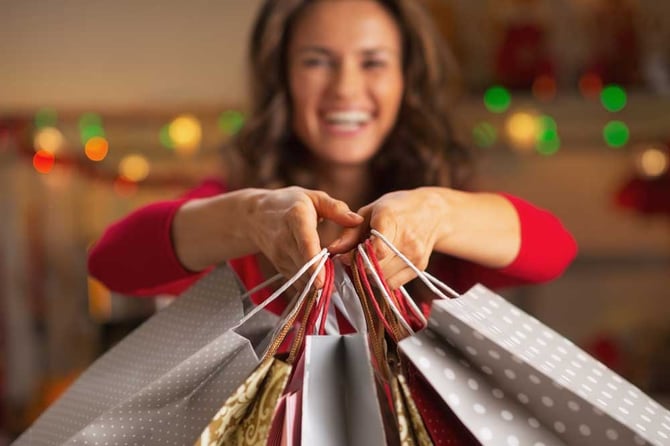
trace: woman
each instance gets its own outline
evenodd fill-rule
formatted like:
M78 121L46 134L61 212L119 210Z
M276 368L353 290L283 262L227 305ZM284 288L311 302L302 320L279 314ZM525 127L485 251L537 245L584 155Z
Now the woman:
M432 24L415 0L286 0L268 1L263 5L252 34L250 49L252 104L249 120L234 143L236 159L230 161L234 175L228 187L219 181L208 181L182 199L148 205L111 226L90 252L89 272L115 291L141 295L182 291L215 264L229 260L249 288L278 271L290 277L325 245L333 253L345 253L367 236L371 227L382 232L421 269L427 267L452 285L462 289L477 281L492 286L542 282L559 276L576 254L575 242L554 216L510 195L461 191L468 167L468 154L454 142L446 119L448 83L453 68ZM398 287L415 277L410 269L378 241L372 242L390 287Z

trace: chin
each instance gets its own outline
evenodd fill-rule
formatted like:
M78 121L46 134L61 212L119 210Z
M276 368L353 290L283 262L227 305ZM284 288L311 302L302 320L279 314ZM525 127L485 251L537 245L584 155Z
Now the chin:
M352 142L340 143L326 146L314 151L315 155L323 161L330 164L355 166L369 163L370 161L378 151L377 145L368 144L362 144L351 141Z

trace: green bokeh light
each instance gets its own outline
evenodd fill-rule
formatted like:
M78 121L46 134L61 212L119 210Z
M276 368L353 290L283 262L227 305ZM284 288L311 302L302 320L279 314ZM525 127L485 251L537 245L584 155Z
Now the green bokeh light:
M557 131L558 127L556 122L554 118L548 115L543 115L538 118L541 130L552 130Z
M605 126L603 130L603 136L605 141L607 145L614 148L618 148L622 147L626 145L628 141L630 136L630 132L627 126L624 122L620 121L609 121Z
M472 133L473 139L475 143L478 147L484 148L488 148L492 146L496 142L497 138L497 132L495 127L490 123L485 121L477 124L473 129Z
M621 87L617 85L612 84L605 87L601 92L600 97L603 107L607 110L611 112L617 112L622 110L626 106L627 100L627 95L625 90Z
M538 139L536 146L536 150L541 154L546 155L552 155L556 153L560 148L560 139L557 134L553 131L547 131L542 137Z
M80 136L82 144L87 144L88 140L94 137L105 137L105 132L101 125L92 124L84 127L80 129Z
M547 115L543 115L539 117L538 116L539 130L536 143L536 149L538 153L545 155L553 155L560 149L560 138L558 132L558 127L555 119Z
M85 113L79 117L79 122L78 120L80 131L87 127L98 127L102 128L102 120L100 116L94 113Z
M42 108L36 112L34 120L36 129L39 129L47 127L52 127L56 126L58 119L57 113L55 109L47 108Z
M223 112L222 112L218 119L218 126L221 131L225 134L231 136L236 134L243 127L245 120L244 114L242 112L234 110L228 110Z
M101 117L97 114L88 112L80 116L78 123L79 124L80 136L82 144L86 144L88 140L94 137L105 137L105 132L103 126Z
M170 136L169 132L170 126L170 124L165 124L160 130L159 135L159 139L162 145L167 148L170 149L174 149L175 145L174 142Z
M502 113L506 111L511 104L511 94L507 89L501 86L494 86L487 89L484 95L484 104L489 111L495 113Z

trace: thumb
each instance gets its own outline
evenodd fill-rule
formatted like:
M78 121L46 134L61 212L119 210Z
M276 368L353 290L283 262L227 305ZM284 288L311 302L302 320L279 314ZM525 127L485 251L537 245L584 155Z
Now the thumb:
M334 253L344 253L354 248L359 243L365 239L368 235L369 230L370 208L367 206L360 209L359 212L363 220L358 226L345 228L341 233L339 238L329 245L328 250Z
M346 203L340 200L336 200L324 192L316 191L309 191L308 195L312 201L318 216L332 221L344 227L354 227L361 224L364 220L362 216L352 211Z

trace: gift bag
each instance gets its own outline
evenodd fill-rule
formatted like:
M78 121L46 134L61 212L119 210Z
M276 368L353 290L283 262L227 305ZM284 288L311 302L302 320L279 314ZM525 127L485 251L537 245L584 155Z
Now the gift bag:
M344 445L359 446L387 445L367 340L365 334L350 334L352 335L307 336L305 351L305 370L302 406L301 444L305 446L309 445L336 446Z
M412 265L384 236L373 230L373 234L385 242L393 252L404 260L430 289L443 299L434 300L428 327L399 341L400 352L435 390L435 396L443 401L480 443L486 445L549 444L591 445L598 444L644 445L670 445L670 413L638 389L580 349L570 341L483 286L479 284L460 297L446 285ZM450 299L441 292L445 291L456 298Z
M661 445L670 444L670 413L638 389L580 349L567 339L481 285L477 285L461 297L434 301L428 329L400 342L400 349L482 444L529 444L533 443L583 445L603 444L622 445L648 444Z
M247 446L275 443L276 439L271 436L276 434L276 411L293 371L293 364L301 355L305 333L315 326L319 315L322 321L321 329L325 331L327 301L333 279L332 261L328 263L328 253L324 250L283 286L265 301L264 306L278 296L294 281L301 275L311 263L319 262L318 266L286 316L279 325L278 329L273 335L260 363L232 395L228 397L197 438L194 446L211 446L228 445ZM316 291L310 292L311 287L319 271L326 265L326 283L322 292ZM278 352L293 330L294 334L288 354ZM299 317L301 322L298 328L294 330L294 325Z
M277 322L277 317L266 312L258 313L243 325L235 327L250 306L242 297L244 291L237 277L228 266L217 268L196 283L170 305L153 316L90 366L59 400L46 411L14 444L18 446L65 445L132 445L191 444L225 399L230 395L258 364L257 350L263 349L262 342Z
M387 285L372 249L371 244L367 241L359 246L352 258L352 274L354 287L359 297L373 354L377 380L386 393L388 411L382 410L382 414L391 414L386 419L387 442L407 446L431 446L435 444L431 439L425 423L411 393L398 357L397 344L399 339L413 333L412 324L408 321L415 316L410 308L412 304L406 295L393 293ZM376 293L372 286L369 274L378 288ZM424 323L418 320L419 325Z

